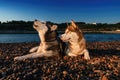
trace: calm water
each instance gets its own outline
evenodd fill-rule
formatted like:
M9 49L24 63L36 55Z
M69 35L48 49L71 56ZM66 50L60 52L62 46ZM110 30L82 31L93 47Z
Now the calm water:
M40 41L39 38L38 34L0 34L0 43L9 43L24 42L39 42ZM86 41L91 42L97 42L100 41L98 42L111 41L120 41L120 34L86 34L84 35L86 40Z

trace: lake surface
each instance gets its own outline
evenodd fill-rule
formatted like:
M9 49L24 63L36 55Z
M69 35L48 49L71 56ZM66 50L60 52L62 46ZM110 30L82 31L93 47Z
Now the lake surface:
M0 43L9 43L24 42L39 42L40 41L39 38L38 34L0 34ZM86 40L86 41L91 42L99 42L114 41L120 41L120 34L84 34L84 36Z

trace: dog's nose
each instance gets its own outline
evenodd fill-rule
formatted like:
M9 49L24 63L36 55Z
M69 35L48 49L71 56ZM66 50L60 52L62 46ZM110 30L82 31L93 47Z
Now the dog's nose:
M37 21L37 19L33 20L36 21Z

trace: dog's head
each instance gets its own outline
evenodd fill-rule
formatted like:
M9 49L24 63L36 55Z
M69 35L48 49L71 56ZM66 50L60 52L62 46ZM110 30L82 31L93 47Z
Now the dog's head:
M45 41L49 40L47 41L55 40L57 36L56 32L57 28L57 25L54 25L49 22L43 22L36 20L35 19L33 26L33 28L37 30L39 34L40 33L43 37L44 35Z
M35 20L33 26L33 28L37 30L39 32L43 31L41 32L47 32L48 30L51 31L55 31L57 29L57 25L51 25L50 22L41 22L37 20Z
M83 37L83 36L82 32L79 28L72 19L70 26L69 24L67 28L65 31L65 33L60 36L61 40L63 40L65 42L70 42L68 41L74 42L76 42L80 41Z

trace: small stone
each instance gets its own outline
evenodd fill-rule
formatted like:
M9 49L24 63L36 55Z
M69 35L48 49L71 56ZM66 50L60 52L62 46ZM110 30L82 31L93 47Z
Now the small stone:
M115 48L118 50L120 50L120 48Z
M67 56L64 56L63 59L66 60L67 60Z
M102 78L102 80L108 80L108 78L104 75Z
M47 71L49 74L51 70L50 69L49 67Z
M34 73L38 72L37 71L37 69L35 69L31 72Z
M6 60L10 59L9 58L9 56L6 56Z
M22 48L18 48L18 51L22 50L20 49Z
M16 80L20 80L19 76Z
M69 73L67 71L63 71L63 75L65 76Z

